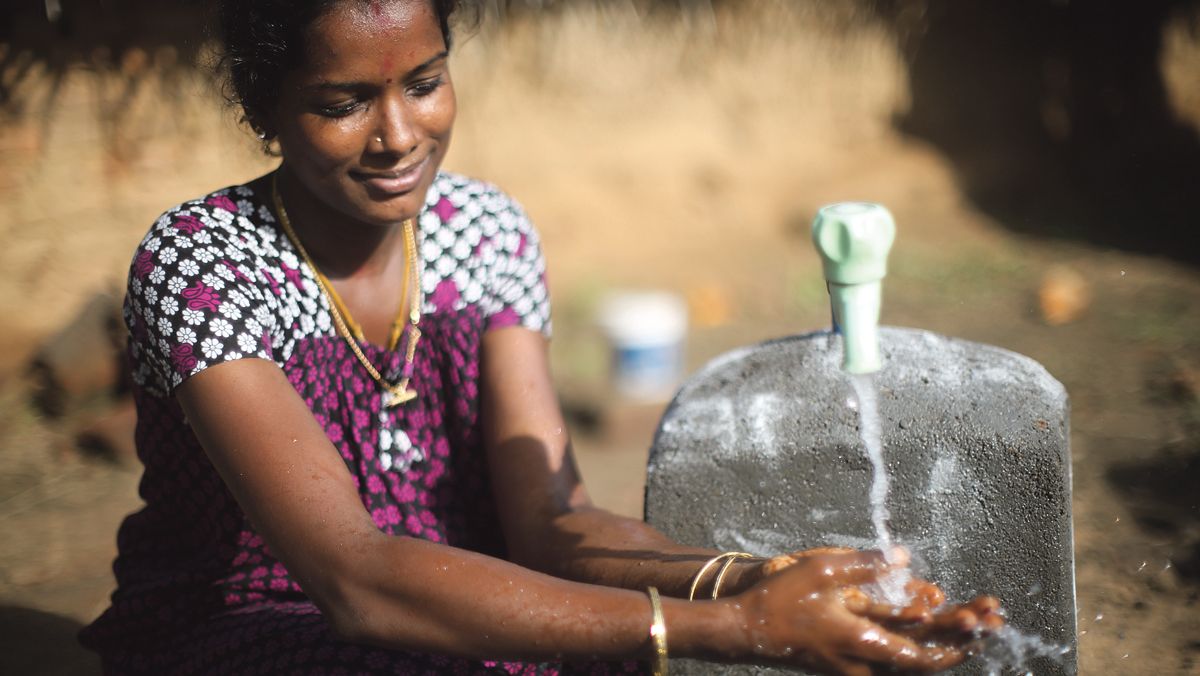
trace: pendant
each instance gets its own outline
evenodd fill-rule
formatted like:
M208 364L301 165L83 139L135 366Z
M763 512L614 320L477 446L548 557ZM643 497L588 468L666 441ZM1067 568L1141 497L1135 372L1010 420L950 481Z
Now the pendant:
M402 392L398 392L388 389L383 394L383 399L382 403L385 408L391 408L398 405L401 405L415 398L418 393L414 390L405 388Z
M415 446L404 430L391 428L390 414L381 411L379 415L380 432L379 437L379 453L378 457L381 468L385 471L392 471L402 473L406 472L415 464L425 461L425 454L419 447Z

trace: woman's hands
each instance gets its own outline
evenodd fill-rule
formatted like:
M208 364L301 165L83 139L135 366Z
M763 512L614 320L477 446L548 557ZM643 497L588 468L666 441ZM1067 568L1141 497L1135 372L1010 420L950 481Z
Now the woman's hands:
M760 580L731 600L742 614L749 641L760 659L802 666L822 673L864 675L887 669L923 672L939 671L956 665L968 656L968 646L984 632L993 631L1003 624L997 599L984 596L962 605L943 607L944 595L934 583L913 579L907 587L913 599L903 608L875 601L862 589L890 571L907 565L906 553L891 567L880 553L828 548L775 557L759 563L756 570L745 577L757 576Z
M1005 624L998 599L988 596L981 596L967 603L943 607L945 595L935 583L911 577L906 586L910 600L906 606L896 606L876 601L859 587L845 587L842 592L844 603L854 612L894 628L909 637L924 640L930 638L961 639L965 637L975 638L981 633L994 632ZM760 575L765 576L779 572L808 558L824 554L848 554L857 551L845 548L826 547L777 556L762 562ZM898 547L896 566L902 567L908 564L908 552Z

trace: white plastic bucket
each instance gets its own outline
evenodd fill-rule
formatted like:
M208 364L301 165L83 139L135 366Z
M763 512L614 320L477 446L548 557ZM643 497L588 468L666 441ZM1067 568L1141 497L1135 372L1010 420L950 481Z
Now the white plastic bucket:
M684 345L687 328L687 310L685 302L677 295L665 292L623 292L613 294L604 299L598 310L598 321L611 346L611 372L614 386L618 393L628 398L643 401L664 401L672 396L682 377Z

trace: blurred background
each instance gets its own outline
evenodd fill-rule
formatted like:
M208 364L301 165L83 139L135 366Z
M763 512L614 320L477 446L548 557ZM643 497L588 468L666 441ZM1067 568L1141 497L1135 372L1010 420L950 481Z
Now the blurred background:
M884 289L883 321L998 345L1032 356L1065 384L1071 396L1081 674L1200 674L1200 211L1200 1L1118 2L889 0L489 0L460 34L452 62L461 111L447 168L491 180L521 200L542 232L555 308L554 367L584 472L598 503L622 513L640 516L646 454L664 402L629 401L610 385L610 348L595 320L602 299L618 288L676 293L688 306L687 372L735 346L826 327L829 304L807 230L818 205L849 199L883 202L895 213L899 231ZM98 665L74 643L74 632L106 607L117 523L139 504L119 356L118 307L131 252L157 214L180 201L260 175L275 166L223 99L200 0L4 0L0 19L0 673L93 673Z

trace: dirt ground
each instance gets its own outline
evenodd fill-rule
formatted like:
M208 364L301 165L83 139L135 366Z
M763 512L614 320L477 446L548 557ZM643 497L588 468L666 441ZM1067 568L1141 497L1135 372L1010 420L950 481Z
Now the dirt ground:
M494 181L522 200L543 234L555 304L554 366L586 479L600 505L639 516L647 448L662 406L622 402L606 387L606 347L592 320L597 301L612 288L654 288L679 292L692 303L687 363L691 369L735 346L822 327L829 316L819 268L806 233L816 206L849 198L883 202L896 214L898 235L885 288L884 321L1006 347L1033 357L1064 383L1071 397L1080 671L1085 674L1199 674L1200 653L1200 270L1172 260L1024 232L969 198L958 166L937 148L897 132L893 121L911 105L907 76L896 40L877 23L808 11L650 23L616 3L483 31L463 44L454 58L461 111L448 167ZM26 366L49 337L71 322L94 294L118 288L132 248L158 212L177 202L271 168L201 77L153 81L132 95L100 77L82 71L69 79L53 112L0 124L0 403L0 673L91 674L97 663L74 643L73 634L107 605L117 524L137 506L137 461L78 443L77 432L112 411L105 395L70 402L57 417L38 410L31 400ZM1200 129L1200 97L1183 90L1180 115ZM1038 294L1055 295L1063 323L1047 322ZM1200 49L1184 46L1164 69L1185 69ZM1000 158L994 171L1025 171L1018 158ZM44 92L35 78L19 93L35 102ZM102 113L119 100L125 113L111 120Z

